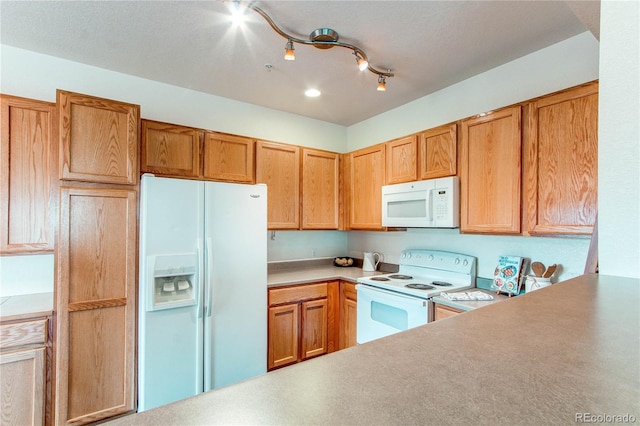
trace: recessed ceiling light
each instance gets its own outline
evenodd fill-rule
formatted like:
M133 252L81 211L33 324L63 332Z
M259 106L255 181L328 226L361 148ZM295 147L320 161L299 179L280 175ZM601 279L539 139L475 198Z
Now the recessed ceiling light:
M245 8L235 3L229 6L230 12L230 20L234 26L243 26L246 19Z
M305 95L308 97L317 97L321 95L321 93L319 90L315 89L309 89L305 91Z

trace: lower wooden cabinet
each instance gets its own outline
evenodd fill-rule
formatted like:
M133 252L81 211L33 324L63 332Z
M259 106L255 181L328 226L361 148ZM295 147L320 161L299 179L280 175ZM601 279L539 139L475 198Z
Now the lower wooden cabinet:
M344 349L356 345L357 327L357 292L355 288L355 284L350 282L340 281L340 320L339 343L339 349Z
M450 317L458 314L464 312L464 311L457 309L444 305L438 303L434 303L434 320L438 320Z
M268 370L299 362L337 350L337 341L338 281L316 283L275 288L269 289L268 347L267 364Z
M36 318L20 321L0 324L0 397L2 410L0 418L0 425L45 425L45 420L47 360L47 348L51 346L48 337L49 318Z
M60 189L60 205L61 213L57 262L56 303L57 324L56 331L56 365L55 424L86 424L133 411L135 407L136 288L137 274L137 190L113 186L73 186Z

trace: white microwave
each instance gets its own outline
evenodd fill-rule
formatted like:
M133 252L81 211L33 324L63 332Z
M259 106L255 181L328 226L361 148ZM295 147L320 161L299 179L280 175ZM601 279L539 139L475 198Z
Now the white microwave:
M382 186L382 225L390 227L423 228L459 228L459 180L457 176L449 177Z

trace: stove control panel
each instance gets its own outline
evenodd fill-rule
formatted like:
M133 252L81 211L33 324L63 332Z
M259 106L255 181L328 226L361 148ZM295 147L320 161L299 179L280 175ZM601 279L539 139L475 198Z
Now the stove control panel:
M412 249L410 250L404 250L401 254L399 264L410 267L415 267L428 268L459 273L475 276L476 264L476 258L468 255L457 253L442 251L422 249Z

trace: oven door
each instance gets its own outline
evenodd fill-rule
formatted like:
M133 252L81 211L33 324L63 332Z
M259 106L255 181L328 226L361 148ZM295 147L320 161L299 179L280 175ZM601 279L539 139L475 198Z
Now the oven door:
M364 343L428 323L428 316L429 304L427 300L400 294L362 284L356 285L357 295L357 334L356 339L358 343Z

